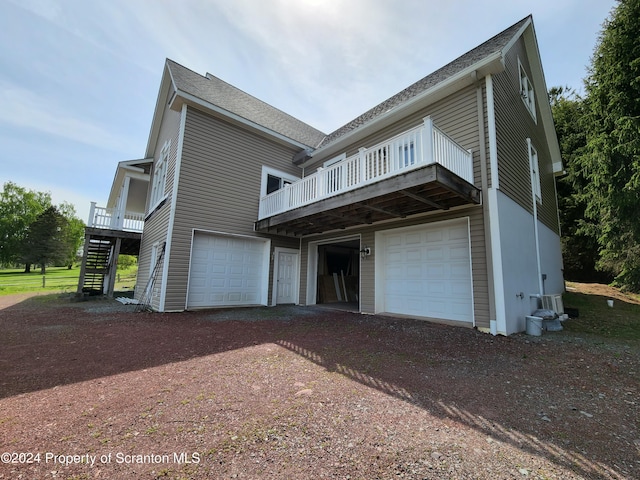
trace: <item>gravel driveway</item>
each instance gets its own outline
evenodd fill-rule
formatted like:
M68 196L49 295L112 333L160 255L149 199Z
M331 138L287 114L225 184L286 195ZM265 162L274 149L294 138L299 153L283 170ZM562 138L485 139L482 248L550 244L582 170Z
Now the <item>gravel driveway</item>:
M350 313L311 307L254 308L166 314L134 313L134 307L104 300L72 304L66 298L44 296L0 301L0 479L129 479L133 478L292 479L557 479L640 479L640 354L636 348L558 332L537 336L494 337L469 329L410 320Z

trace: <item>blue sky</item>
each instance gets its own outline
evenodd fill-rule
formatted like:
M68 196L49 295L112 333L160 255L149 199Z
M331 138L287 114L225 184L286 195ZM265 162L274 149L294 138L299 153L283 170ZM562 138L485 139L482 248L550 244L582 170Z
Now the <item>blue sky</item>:
M105 205L118 161L141 158L145 150L165 58L170 58L201 74L209 72L327 133L532 13L548 87L562 85L580 90L602 24L616 3L612 0L454 0L443 2L417 0L0 0L0 185L9 180L28 188L51 192L55 203L73 202L80 218L86 221L91 200Z

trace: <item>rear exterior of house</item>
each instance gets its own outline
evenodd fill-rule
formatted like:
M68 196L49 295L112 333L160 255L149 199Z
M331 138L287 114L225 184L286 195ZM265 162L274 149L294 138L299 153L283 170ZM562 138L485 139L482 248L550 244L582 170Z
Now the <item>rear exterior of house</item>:
M338 304L365 313L385 313L450 322L506 335L525 330L525 317L538 307L539 296L563 292L562 266L554 175L562 168L531 17L527 18L328 135L316 130L208 74L203 77L169 60L164 72L146 156L154 159L140 251L136 297L159 312L227 306L291 304Z

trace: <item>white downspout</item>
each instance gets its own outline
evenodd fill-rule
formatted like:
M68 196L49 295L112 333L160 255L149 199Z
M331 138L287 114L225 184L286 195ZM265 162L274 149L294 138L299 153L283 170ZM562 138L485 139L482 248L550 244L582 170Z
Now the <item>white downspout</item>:
M527 138L528 151L529 155L530 167L531 190L533 209L534 235L536 255L537 272L539 295L543 295L544 291L544 287L542 277L540 251L540 247L538 225L537 200L534 185L534 181L536 181L534 174L533 155L531 154L532 148L531 139Z
M487 114L487 128L488 132L490 176L491 186L487 191L487 198L491 241L490 245L493 280L493 293L495 301L495 319L490 319L492 333L508 335L506 312L506 307L500 229L499 210L498 203L499 181L496 124L493 85L492 77L489 73L486 78Z

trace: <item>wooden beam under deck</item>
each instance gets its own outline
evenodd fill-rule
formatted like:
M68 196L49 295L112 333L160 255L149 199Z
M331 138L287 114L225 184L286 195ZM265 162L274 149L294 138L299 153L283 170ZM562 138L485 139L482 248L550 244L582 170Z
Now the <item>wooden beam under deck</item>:
M289 236L301 236L360 225L365 225L392 218L400 218L436 210L443 210L462 205L478 205L481 201L480 190L438 164L431 164L426 166L329 198L255 222L255 231L280 234L284 231Z

